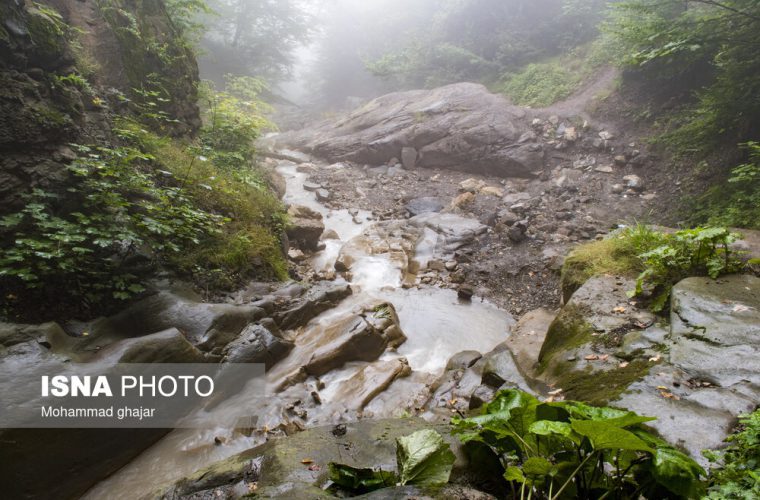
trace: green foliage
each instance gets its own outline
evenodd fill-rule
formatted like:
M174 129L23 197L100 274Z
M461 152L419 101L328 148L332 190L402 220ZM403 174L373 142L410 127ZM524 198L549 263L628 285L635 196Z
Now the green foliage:
M726 183L722 183L713 187L698 200L698 205L694 213L693 220L698 221L707 220L709 224L754 229L760 229L760 143L751 141L744 145L750 155L747 162L732 169L730 176Z
M567 97L575 91L581 80L581 76L572 72L564 66L558 63L539 63L530 64L516 74L509 76L501 90L517 104L534 107L544 107Z
M740 416L740 429L726 440L730 443L727 448L718 452L704 452L705 456L716 465L710 469L708 499L725 499L748 500L760 497L760 410L756 410L752 414Z
M182 36L194 45L198 43L206 30L206 26L197 19L205 15L213 15L214 11L210 8L205 0L165 0L166 7L170 18Z
M56 290L62 303L80 302L86 309L114 299L126 299L144 290L138 277L124 265L127 258L146 248L159 260L183 251L206 237L219 231L223 218L196 208L181 187L164 183L149 167L152 157L133 147L126 146L114 148L75 146L81 156L69 166L75 182L67 191L65 198L60 194L34 190L28 198L28 203L20 212L6 216L2 221L4 243L0 260L0 278L10 290L26 290L26 300L31 301L50 290Z
M663 244L640 255L645 267L637 279L635 290L629 292L629 296L643 296L646 287L651 298L651 308L655 311L660 311L666 308L673 285L682 279L691 276L708 276L714 279L721 275L738 271L743 265L732 253L729 246L738 236L731 233L728 229L719 227L709 227L677 231L674 235L665 235Z
M353 494L360 494L399 484L403 485L412 484L419 486L438 486L448 482L455 457L450 448L439 433L431 429L424 429L397 439L397 465L398 475L392 472L365 468L356 468L343 464L331 462L329 466L330 479L334 484L331 489L347 491Z
M642 424L652 419L624 410L589 406L583 403L570 401L542 403L532 396L519 390L510 389L498 392L493 401L483 406L479 416L453 419L454 431L463 442L484 445L498 458L502 466L504 479L510 484L515 498L605 498L698 498L704 488L699 478L706 474L697 463L652 434Z
M694 0L686 2L679 0L631 0L614 4L614 17L605 29L617 40L618 52L624 64L646 71L649 77L658 79L665 85L679 75L697 68L710 68L714 74L707 85L695 77L691 83L698 99L670 124L670 132L662 135L662 140L681 153L702 153L712 151L727 141L740 142L750 139L758 133L760 110L760 81L757 77L760 67L760 3L754 0L729 0L718 2L707 0Z
M644 263L640 255L661 245L664 241L665 235L644 224L636 224L611 233L606 239L578 246L569 254L564 263L561 273L561 285L565 299L568 300L571 294L590 278L594 276L607 274L634 277L644 270Z
M333 490L337 489L346 490L356 494L360 494L395 485L398 478L394 473L380 470L374 470L370 468L357 468L342 464L331 462L328 467L330 480L334 483Z
M433 430L425 429L397 439L397 460L400 485L413 484L424 486L433 486L447 483L455 458L448 445L443 439L440 434Z

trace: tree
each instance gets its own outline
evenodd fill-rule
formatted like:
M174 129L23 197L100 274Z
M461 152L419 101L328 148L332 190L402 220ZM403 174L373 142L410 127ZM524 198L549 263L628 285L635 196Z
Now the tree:
M314 2L309 3L305 0L209 0L209 5L217 14L206 18L208 29L201 45L207 53L201 58L201 65L212 79L222 82L224 75L230 73L260 77L271 83L277 83L287 78L292 70L295 50L310 41L315 32Z

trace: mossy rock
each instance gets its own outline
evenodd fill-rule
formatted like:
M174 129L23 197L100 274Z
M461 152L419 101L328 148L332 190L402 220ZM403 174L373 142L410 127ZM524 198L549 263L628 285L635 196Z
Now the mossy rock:
M651 364L646 360L638 359L628 363L624 368L616 367L606 370L592 370L590 364L586 370L575 370L564 373L556 380L556 386L563 388L563 394L567 399L583 401L593 405L605 406L616 399L628 389L630 385L646 376L649 371Z

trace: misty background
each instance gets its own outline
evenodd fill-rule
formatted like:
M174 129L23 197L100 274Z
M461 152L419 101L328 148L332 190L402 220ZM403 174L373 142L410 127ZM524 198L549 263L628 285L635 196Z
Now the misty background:
M201 21L207 28L201 39L200 76L222 85L227 73L260 77L268 83L274 103L284 99L305 108L322 111L343 109L390 91L414 88L428 88L461 81L481 82L495 91L528 64L583 48L599 35L598 25L604 19L606 2L597 0L292 0L212 0L208 2L211 11L203 15Z

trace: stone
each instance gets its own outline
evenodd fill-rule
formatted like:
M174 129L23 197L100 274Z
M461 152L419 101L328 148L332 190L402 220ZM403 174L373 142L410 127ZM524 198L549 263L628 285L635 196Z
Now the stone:
M616 164L621 166L625 166L627 163L627 159L625 155L616 155L614 158L615 165Z
M418 215L408 220L409 224L420 229L427 228L433 230L437 235L435 246L435 252L440 255L448 254L452 253L473 242L477 236L483 234L488 230L487 226L474 219L467 218L456 214L432 213Z
M268 328L261 324L247 325L238 337L225 347L223 361L230 363L264 363L267 369L271 367L286 356L294 346L293 342L282 338L275 324L270 324Z
M394 308L390 303L380 303L365 307L360 314L336 325L331 325L326 331L321 345L315 350L303 369L309 375L320 376L351 361L374 361L390 346L398 346L405 341L406 337L399 326L399 320Z
M315 317L325 311L332 308L353 292L348 284L328 282L321 282L312 287L308 292L297 300L294 305L285 310L275 314L274 319L282 330L287 330L296 328L302 326Z
M510 240L514 243L519 243L525 240L527 236L526 234L527 230L527 222L523 220L514 223L507 231L507 235Z
M760 357L760 278L749 275L731 275L715 280L698 277L687 278L674 286L671 298L671 335L670 362L698 378L725 387L747 381L760 387L760 366L757 361Z
M558 313L540 307L523 315L513 327L506 343L513 355L521 373L530 374L534 373L539 356L540 351L550 326Z
M480 189L480 193L486 195L498 197L503 197L504 194L502 189L497 187L490 186L486 186Z
M322 233L325 228L322 215L308 207L297 205L291 205L288 210L288 214L290 223L286 230L287 235L289 240L299 249L313 251L317 249Z
M564 137L563 135L564 140L565 140L569 142L575 142L578 138L578 134L575 127L567 127L564 132Z
M310 192L315 192L322 188L323 187L319 184L310 182L305 182L303 185L303 189Z
M625 189L623 185L621 184L615 184L611 186L611 193L616 194L621 194L623 193Z
M328 240L339 240L340 238L338 234L335 230L331 229L327 229L322 233L321 238L323 241Z
M494 399L497 389L486 384L480 384L470 396L469 407L470 410L475 410L490 402Z
M482 188L486 186L485 181L479 180L473 178L469 178L459 183L459 187L460 191L467 192L476 193Z
M433 213L440 212L445 206L445 205L442 199L437 197L423 197L421 198L416 198L409 201L405 206L406 209L412 217L426 213Z
M412 147L403 147L401 151L401 162L404 168L408 170L412 170L416 165L418 157L418 153L416 149Z
M502 388L505 386L513 388L518 388L527 392L532 392L527 382L521 374L511 351L502 344L493 351L483 356L484 363L482 375L482 383L495 389Z
M594 170L597 172L604 173L612 173L614 172L614 168L610 165L598 165L600 166L596 166Z
M475 200L475 195L471 192L464 192L453 199L450 206L453 208L460 208L471 203Z
M292 248L288 250L288 258L293 261L296 262L300 262L304 261L308 258L307 257L304 253L304 252L299 249L293 248Z
M603 141L607 141L611 140L615 137L614 136L611 132L607 131L600 131L598 134L599 138L603 140Z
M333 396L349 409L360 410L364 408L377 396L384 391L398 378L405 377L411 374L411 369L405 357L384 361L377 361L367 365L352 377L341 383Z
M120 341L100 350L93 362L106 359L113 359L120 363L202 363L207 362L205 355L188 341L177 328L172 328L165 331Z
M324 189L319 189L315 192L316 196L316 199L321 202L325 202L330 200L331 198L331 194L328 190Z
M635 175L627 175L623 177L625 183L625 187L634 191L639 192L644 191L644 182L639 176Z
M465 284L460 284L457 288L457 295L459 299L467 301L471 300L474 293L474 290L472 286Z
M530 129L525 110L512 104L504 97L490 93L484 86L472 83L457 83L430 90L416 90L392 93L373 100L338 120L333 118L309 127L280 134L276 139L279 144L286 144L332 162L345 161L377 165L385 163L405 147L413 144L417 152L415 168L446 168L481 174L520 177L532 177L544 168L544 153L539 145L532 143L520 143L519 138Z

